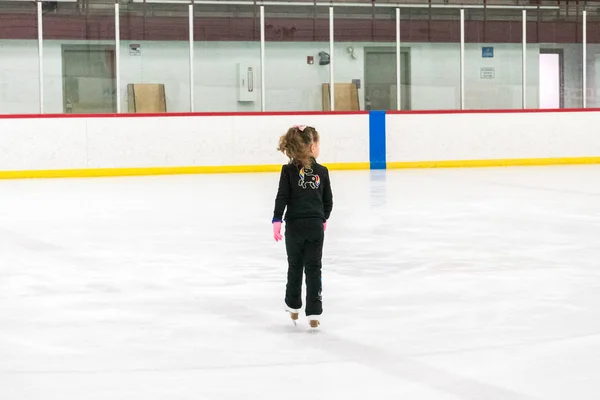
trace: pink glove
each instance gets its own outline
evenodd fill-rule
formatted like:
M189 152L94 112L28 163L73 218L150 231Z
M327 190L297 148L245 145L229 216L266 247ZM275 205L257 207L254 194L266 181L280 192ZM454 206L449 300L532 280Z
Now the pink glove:
M324 231L326 231L327 227L327 222L326 220L323 224Z
M283 237L281 234L281 230L282 222L273 222L273 233L275 241L278 241L283 239Z

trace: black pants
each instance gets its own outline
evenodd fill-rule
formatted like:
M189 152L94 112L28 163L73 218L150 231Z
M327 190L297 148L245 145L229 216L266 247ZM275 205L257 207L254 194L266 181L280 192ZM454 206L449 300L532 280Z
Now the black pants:
M301 296L303 269L306 274L306 284L307 290L305 311L307 316L322 315L322 283L321 279L322 255L324 237L323 220L316 218L286 221L285 233L286 247L288 262L288 269L285 302L288 307L299 310L302 306Z

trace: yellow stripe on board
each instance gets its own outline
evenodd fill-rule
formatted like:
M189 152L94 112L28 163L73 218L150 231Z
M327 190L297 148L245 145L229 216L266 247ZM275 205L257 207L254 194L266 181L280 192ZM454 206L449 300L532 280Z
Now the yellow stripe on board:
M370 169L370 163L368 162L355 162L351 163L325 163L324 165L330 170L366 170Z
M101 168L79 169L45 170L5 171L0 171L0 179L22 179L45 178L78 178L101 177L141 176L160 175L201 174L238 173L280 172L282 164L272 164L270 165L251 165L229 166L203 166L181 167L152 167L130 168ZM364 163L333 163L325 165L331 170L361 170L370 168L370 164L366 162Z
M133 176L197 174L242 173L280 172L281 164L270 164L268 165L213 166L171 167L112 168L69 169L55 170L0 171L0 179L64 178L114 177ZM451 168L502 167L517 166L571 165L580 164L600 164L600 157L574 157L570 158L538 158L516 159L468 160L428 161L387 162L387 169ZM329 163L325 165L331 170L370 170L370 162L357 162L355 163Z
M431 168L465 168L488 167L523 166L537 166L560 165L591 164L600 164L600 157L574 157L570 158L537 158L515 159L501 159L479 160L459 160L437 161L422 161L400 162L387 162L387 169Z

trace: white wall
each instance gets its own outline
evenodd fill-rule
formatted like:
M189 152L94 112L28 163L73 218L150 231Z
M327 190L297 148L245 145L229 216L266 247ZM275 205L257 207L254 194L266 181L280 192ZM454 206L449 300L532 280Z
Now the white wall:
M410 46L411 74L411 108L415 110L460 109L460 46L456 44L445 44L427 43L410 45L403 43L403 47Z
M329 83L329 65L320 66L318 54L321 50L329 53L329 42L305 42L301 43L267 42L265 46L265 66L267 98L266 109L272 111L287 111L291 110L312 111L322 110L322 100L321 83ZM340 58L340 66L335 70L341 74L335 81L349 81L353 79L342 75L355 67L362 69L363 65L350 65ZM314 65L307 64L307 56L314 56ZM336 49L334 57L341 53L341 49Z
M587 102L588 107L600 107L600 45L595 44L593 45L588 45L587 48Z
M271 111L317 111L322 109L321 84L329 81L329 66L318 66L318 53L330 49L327 42L292 43L288 42L267 42L266 47L266 108ZM237 81L236 66L237 62L253 64L256 68L257 88L260 88L260 47L258 42L196 42L194 62L195 83L194 87L195 111L260 111L260 94L254 103L238 103L236 89ZM141 44L141 56L129 55L129 42L125 41L121 43L121 98L124 111L127 107L126 87L128 83L162 83L166 85L167 107L168 111L189 112L189 54L187 42L134 41ZM521 44L494 44L494 59L481 58L481 44L467 44L465 48L465 104L467 108L521 108ZM404 43L401 46L410 48L411 90L412 110L458 109L460 105L460 56L458 44ZM37 41L1 40L0 45L0 113L37 113L39 108ZM527 46L527 107L535 109L538 105L538 78L539 48L563 48L565 57L565 107L581 107L581 45L531 45ZM44 100L45 112L62 113L62 76L61 45L86 42L44 40ZM364 46L386 46L395 47L394 43L338 43L335 47L335 82L349 82L353 79L361 79L364 87ZM480 79L480 67L495 67L495 78L490 80ZM588 64L589 81L594 79L596 59L590 56ZM357 59L352 59L346 52L346 46L354 46ZM308 65L305 58L310 55L315 57L315 65ZM364 89L359 90L361 108L364 107ZM597 104L595 97L587 97L591 105ZM97 44L109 44L112 42L87 42Z
M527 158L596 157L600 157L600 137L595 128L600 122L600 112L532 112L534 113L418 114L388 114L386 118L387 132L387 162L477 160Z
M540 45L541 48L562 48L564 52L564 71L565 75L564 80L564 87L565 91L564 96L564 108L578 108L582 107L582 91L583 85L582 81L583 71L582 73L583 67L582 57L583 53L581 44L568 44L560 46L556 45L550 46L544 45Z
M39 77L38 54L37 42L32 40L0 40L0 114L39 113L40 109L39 104Z
M280 164L286 162L286 158L276 150L279 138L291 125L304 124L315 126L320 133L322 145L320 161L326 163L369 162L369 118L367 113L355 115L216 116L156 117L55 118L18 118L0 119L0 171L105 168L258 165Z
M516 109L523 107L522 95L523 70L522 63L522 44L465 44L465 109ZM528 108L534 108L538 106L538 94L539 46L530 44L527 48L527 96L526 103ZM481 79L481 68L494 68L494 79ZM482 58L482 47L494 47L494 58Z

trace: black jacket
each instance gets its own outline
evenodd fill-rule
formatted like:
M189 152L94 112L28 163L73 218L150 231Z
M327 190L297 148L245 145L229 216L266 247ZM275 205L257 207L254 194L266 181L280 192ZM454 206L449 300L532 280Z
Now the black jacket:
M302 218L319 218L325 221L329 218L333 205L333 198L328 169L314 161L311 168L303 168L291 163L282 166L278 190L275 202L273 221L282 221L284 211L287 205L287 211L285 217L286 221Z

